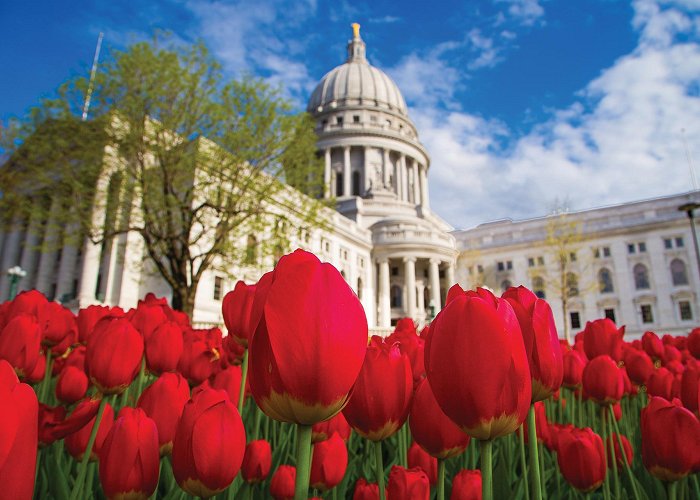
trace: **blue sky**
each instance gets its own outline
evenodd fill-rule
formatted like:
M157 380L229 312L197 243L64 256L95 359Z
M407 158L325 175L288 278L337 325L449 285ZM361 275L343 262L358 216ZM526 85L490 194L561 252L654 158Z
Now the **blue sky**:
M459 229L502 217L521 218L546 214L557 200L579 209L686 191L693 187L683 139L694 164L700 161L700 0L502 0L459 2L404 2L318 1L282 2L271 0L244 1L168 0L144 2L49 1L15 2L0 0L0 22L4 39L0 47L0 120L20 114L72 75L88 73L98 33L105 32L104 48L119 48L150 36L155 29L166 29L185 42L203 39L232 77L248 71L279 85L301 111L316 82L330 69L343 62L351 22L360 22L370 61L394 78L403 92L422 141L433 157L429 176L433 209Z

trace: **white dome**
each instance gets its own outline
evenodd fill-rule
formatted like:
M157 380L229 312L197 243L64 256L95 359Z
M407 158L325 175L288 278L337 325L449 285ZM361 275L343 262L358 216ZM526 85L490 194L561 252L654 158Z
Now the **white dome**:
M348 44L348 61L327 73L320 81L311 95L307 109L310 113L315 114L334 108L353 105L365 107L376 107L393 111L407 116L407 110L405 101L396 83L382 71L369 64L365 57L365 45L359 36L359 30Z

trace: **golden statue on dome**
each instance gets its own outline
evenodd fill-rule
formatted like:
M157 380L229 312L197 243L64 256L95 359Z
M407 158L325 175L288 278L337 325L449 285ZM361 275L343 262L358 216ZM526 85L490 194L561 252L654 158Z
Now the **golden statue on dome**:
M360 24L358 23L352 23L351 26L353 30L353 37L356 38L360 38Z

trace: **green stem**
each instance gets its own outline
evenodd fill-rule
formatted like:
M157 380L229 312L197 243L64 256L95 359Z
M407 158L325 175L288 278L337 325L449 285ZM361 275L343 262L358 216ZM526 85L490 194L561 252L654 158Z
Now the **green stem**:
M379 494L380 500L385 500L385 484L384 471L382 451L382 441L377 441L373 443L375 455L375 463L378 486L379 490Z
M87 471L87 468L97 434L107 402L107 397L103 396L99 404L98 411L95 420L86 448L79 466L78 476L71 493L70 500L75 500L80 497Z
M536 418L534 404L531 404L528 414L528 430L530 463L532 476L532 495L535 500L542 500L542 494L540 478L540 469L537 438L536 433Z
M613 437L614 434L612 420L615 420L614 413L610 413L609 417L603 421L608 420L606 432L609 437L609 444L611 459L610 467L612 470L615 498L621 498L621 491L619 477L617 467L617 459L614 448ZM624 449L620 446L621 453L624 454Z
M614 411L611 405L609 408L610 416L610 420L612 424L615 433L616 433L619 446L622 456L623 462L631 484L632 485L633 493L635 500L640 500L640 496L637 487L636 480L631 470L630 465L627 458L620 435L620 431L616 420L614 417ZM700 498L700 495L697 497Z
M241 370L242 374L241 383L239 391L239 396L237 408L240 415L242 415L243 405L245 394L245 389L247 377L248 367L248 351L247 347L244 351Z
M262 412L257 405L253 401L253 410L255 414L254 416L253 439L255 440L260 439L260 427Z
M525 455L525 451L524 432L523 425L521 425L518 430L519 436L520 461L522 470L521 474L524 481L525 491L525 500L530 500L530 489L527 466Z
M695 498L696 498L700 499L700 486L698 481L697 474L695 474L691 476L690 477L693 484L693 488L695 493Z
M137 384L137 393L135 399L136 402L141 395L143 390L145 378L145 373L146 361L145 352L143 356L142 355L140 370L138 375Z
M437 497L437 500L444 500L445 488L445 464L444 459L438 459Z
M607 465L607 454L603 452L603 460L605 467L606 475L603 482L603 492L605 500L610 500L610 496L609 475L607 472L608 463ZM606 423L605 425L606 417L605 406L600 406L601 427L601 436L604 444L606 441Z
M667 489L668 495L667 493L668 500L677 500L678 481L674 481L667 483Z
M39 401L48 404L47 398L48 396L51 378L52 370L52 352L50 348L46 347L46 354L45 371L44 378L41 384L39 397Z
M311 454L311 445L312 425L297 424L297 446L296 467L295 500L306 500L308 496L309 480L310 476Z
M493 500L493 488L492 465L492 443L491 439L486 441L480 441L481 455L482 492L482 500Z

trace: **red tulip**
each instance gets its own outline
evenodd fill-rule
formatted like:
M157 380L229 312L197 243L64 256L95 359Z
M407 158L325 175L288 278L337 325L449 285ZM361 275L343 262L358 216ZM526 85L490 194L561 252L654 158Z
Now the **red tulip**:
M139 371L144 349L143 339L126 318L113 318L105 317L97 323L92 333L88 339L85 362L90 379L103 394L113 394L123 392L131 383Z
M644 465L651 474L664 481L675 481L681 479L691 473L697 471L700 466L700 423L697 417L685 408L658 397L652 397L649 403L641 412L642 458Z
M584 355L578 351L574 350L568 350L563 353L563 365L564 369L563 382L564 386L571 389L580 388L582 384L582 375L587 361Z
M69 416L65 418L65 410L62 414L51 410L52 414L40 423L40 432L42 432L42 442L48 444L65 437L77 431L88 424L89 421L94 418L98 411L100 400L94 399L87 399L78 403Z
M264 481L270 472L272 461L271 447L268 441L262 439L249 442L246 447L241 469L242 478L249 483L258 483Z
M230 366L215 375L211 383L212 388L226 391L230 400L237 403L239 398L240 391L240 387L242 380L242 371L240 366Z
M183 333L183 350L178 365L178 369L192 384L197 385L212 376L216 371L219 365L222 342L221 332L218 328L210 330L200 330L186 329Z
M342 439L347 442L350 437L352 430L345 417L342 412L341 412L330 419L313 425L312 428L312 442L314 443L327 440L336 431Z
M33 370L23 378L23 382L24 381L33 385L43 380L45 376L46 366L46 356L40 353L36 363Z
M390 345L398 341L400 351L408 356L411 363L414 385L419 383L425 377L424 354L424 345L425 341L418 336L415 326L411 318L403 318L398 321L394 332L385 339L385 342Z
M251 325L251 315L256 286L254 285L247 285L242 281L238 281L234 289L225 295L222 304L222 312L225 324L229 335L233 337L240 345L247 347L256 325Z
M39 446L41 447L49 445L56 441L56 437L54 436L53 429L58 423L64 421L66 414L66 408L63 406L52 407L39 402L38 423L38 434Z
M680 350L673 345L664 345L663 364L668 365L673 362L682 362L682 354Z
M356 483L354 492L353 496L353 500L380 500L379 489L377 483L369 483L363 478L359 478Z
M632 446L626 436L620 434L618 439L618 434L614 433L606 439L607 464L610 469L612 467L613 459L610 452L610 443L613 443L615 455L615 460L618 470L623 469L625 462L621 451L619 442L621 441L627 461L627 464L632 465L634 455Z
M295 491L296 470L295 466L285 465L280 465L273 474L270 484L270 495L276 500L293 500Z
M225 391L204 388L195 390L191 399L185 406L179 422L173 444L172 455L173 473L177 482L183 490L193 496L210 497L222 491L229 486L240 469L244 455L246 438L242 420L235 406L230 401Z
M97 322L105 316L110 313L110 308L106 306L91 305L86 308L79 310L76 319L80 343L86 343L88 338Z
M253 323L258 325L249 348L251 391L260 408L269 416L277 420L309 425L328 419L344 407L362 366L367 344L367 320L360 301L341 275L332 265L320 262L314 255L300 249L281 258L274 271L265 275L257 285L253 311Z
M99 475L103 490L107 499L138 498L147 499L153 494L158 483L159 469L158 432L155 423L140 409L124 407L113 425L102 446L99 455Z
M469 292L458 295L440 312L431 325L431 333L426 344L426 359L427 377L436 400L447 416L469 435L478 439L486 440L508 434L516 430L527 416L531 398L531 382L527 356L517 318L508 302L481 289L477 292Z
M624 359L626 369L631 381L638 385L646 385L649 378L654 371L654 363L646 352L633 349L629 349L625 354Z
M409 358L401 353L397 345L388 345L379 336L374 336L366 350L365 362L354 386L352 394L343 413L349 424L362 436L373 441L383 440L398 431L407 419L412 397L413 382Z
M428 500L430 497L430 487L428 478L424 471L418 468L412 469L408 469L398 466L392 466L389 476L387 491L387 500L403 500L407 499L416 500Z
M642 347L646 354L651 357L655 361L659 361L663 359L664 353L664 345L661 339L653 332L648 331L643 334L641 341L642 341Z
M181 326L175 322L171 321L165 321L153 329L145 343L145 350L147 366L150 371L156 374L175 371L183 351L183 335Z
M168 455L172 450L173 442L176 432L178 423L184 408L190 397L189 387L185 379L178 373L164 373L152 384L145 389L138 400L137 406L145 411L147 416L154 421L158 430L158 438L161 455Z
M521 328L532 379L532 402L540 401L548 398L561 387L563 376L563 361L561 349L552 311L548 303L523 286L509 288L502 297L508 301L513 308Z
M430 485L433 486L437 483L437 466L438 468L437 459L429 454L414 441L407 452L407 462L409 468L418 468L425 472L428 478Z
M700 369L693 367L684 371L682 378L680 392L680 398L686 408L697 415L699 411L698 398L700 391Z
M313 446L313 454L310 473L310 485L315 488L321 491L326 491L332 489L341 482L345 474L348 463L348 454L345 442L336 432L328 440L317 443Z
M129 319L134 327L143 337L147 344L152 333L161 325L169 321L162 306L158 305L147 305L142 303L135 309Z
M469 445L470 437L466 434L451 420L447 417L437 403L427 380L423 380L416 389L410 413L409 422L411 433L415 441L432 456L443 459L454 457L462 453Z
M695 328L689 333L687 341L687 348L689 351L696 359L700 359L700 328Z
M619 401L622 397L624 393L624 381L622 372L613 359L607 355L601 355L591 360L586 366L584 370L582 380L584 393L597 403L606 405Z
M607 355L616 361L620 361L622 356L623 335L625 330L624 326L618 329L613 321L608 318L604 318L593 321L587 323L582 336L584 342L583 347L589 360L601 355Z
M63 342L67 337L71 339L70 343L77 342L78 338L77 326L75 317L71 311L60 304L56 302L48 302L39 308L37 318L42 334L42 344L48 346L54 346Z
M452 490L450 500L482 500L482 487L481 470L460 470L454 477L452 483Z
M655 396L662 397L668 401L671 401L673 397L673 391L674 375L664 367L661 367L652 373L647 382L647 389L650 396Z
M557 459L561 473L570 484L581 491L586 492L594 490L600 486L606 477L606 469L605 452L602 439L589 428L581 429L572 428L568 430L561 430L558 434L558 450Z
M71 434L66 436L64 441L67 450L76 460L80 461L87 447L89 438L96 421L96 413L88 422L87 424ZM106 403L100 424L98 428L95 441L90 456L90 460L95 461L97 460L102 446L114 422L114 412L109 403ZM76 415L76 418L81 415Z
M55 389L58 400L66 404L72 404L78 401L84 397L87 391L88 385L88 379L85 372L73 366L66 366L58 378Z
M3 404L0 408L0 481L3 498L25 500L32 500L34 487L38 440L38 403L36 395L30 386L20 383L11 365L4 360L0 360L0 400Z
M48 302L45 296L37 290L27 290L19 293L11 302L6 315L6 321L9 322L15 317L21 314L28 314L38 318L40 309Z
M5 326L0 334L0 359L4 359L10 363L19 377L25 377L32 373L39 360L40 353L41 331L35 317L24 313L20 313L12 318Z

